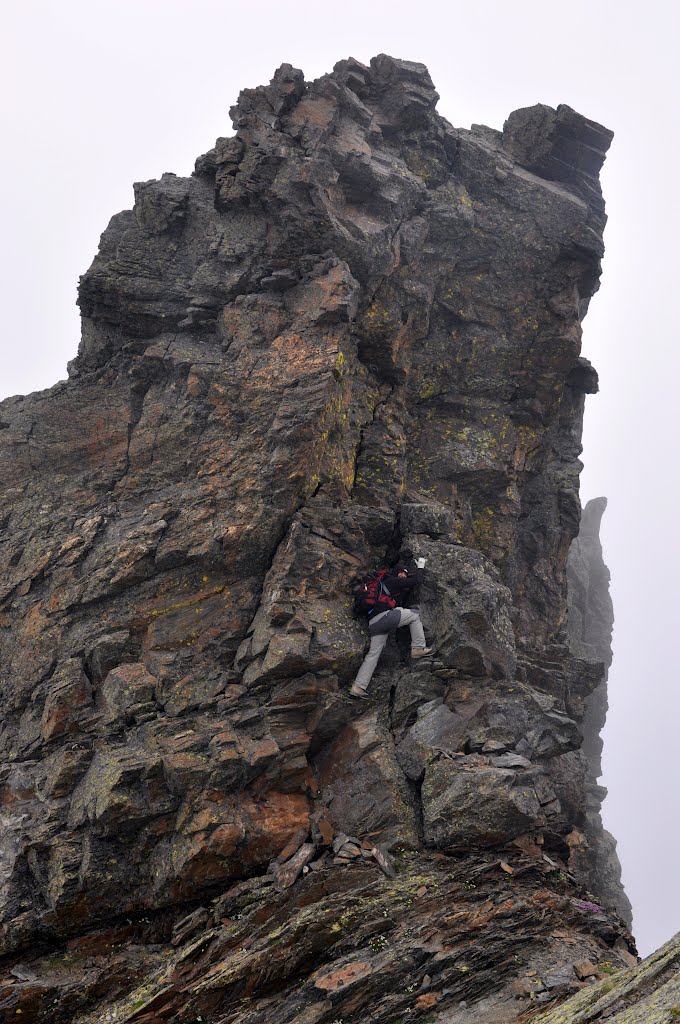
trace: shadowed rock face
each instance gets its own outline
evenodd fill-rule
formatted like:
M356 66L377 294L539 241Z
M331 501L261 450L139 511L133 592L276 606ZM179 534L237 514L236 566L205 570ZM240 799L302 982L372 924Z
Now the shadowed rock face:
M579 523L578 475L583 397L597 388L595 371L579 356L582 318L599 279L604 211L597 177L612 134L566 107L517 110L503 129L456 130L435 112L437 97L425 67L380 55L367 68L350 58L313 84L284 64L268 86L244 91L232 113L236 132L198 160L194 175L135 185L135 208L114 216L80 288L83 338L69 380L44 393L0 403L0 655L2 659L0 943L7 960L0 1009L25 1021L319 1022L392 1021L421 1010L453 1020L514 1020L528 997L550 999L586 982L573 964L631 957L632 941L586 852L597 824L586 804L594 770L580 750L586 702L603 678L607 651L567 643L567 556ZM437 658L411 664L402 641L389 643L371 688L372 703L359 706L346 693L366 648L364 626L351 615L351 583L372 565L419 556L429 558L419 603Z

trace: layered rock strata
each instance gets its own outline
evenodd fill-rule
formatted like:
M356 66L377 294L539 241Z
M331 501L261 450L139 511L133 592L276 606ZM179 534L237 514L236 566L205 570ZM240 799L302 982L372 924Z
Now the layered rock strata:
M605 1019L611 1024L665 1024L680 1019L680 935L677 935L634 969L618 971L610 964L608 975L587 992L578 993L554 1008L534 1018L536 1024L588 1024Z
M632 940L592 859L592 769L581 751L588 699L604 677L603 652L570 646L567 631L567 556L579 523L578 475L583 398L598 387L594 370L580 355L581 322L599 280L604 210L597 177L612 134L566 107L517 110L500 130L456 130L434 110L438 98L425 67L380 55L368 67L349 59L314 83L284 64L268 86L244 91L232 113L236 133L197 160L195 174L135 185L135 209L114 216L80 288L83 337L68 380L47 392L0 403L0 581L2 881L0 942L5 964L0 1009L28 1021L324 1022L403 1019L514 1020L528 1005L591 983L573 965L632 958ZM402 639L388 645L365 706L346 695L367 643L364 628L351 614L351 582L372 565L419 556L429 559L420 608L437 657L412 665Z

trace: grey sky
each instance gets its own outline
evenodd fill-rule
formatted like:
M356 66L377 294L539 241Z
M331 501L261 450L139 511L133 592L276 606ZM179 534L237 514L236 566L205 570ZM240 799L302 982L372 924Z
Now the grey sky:
M350 54L365 62L380 51L426 63L441 97L439 111L458 127L479 121L500 128L510 110L540 101L554 106L563 101L617 132L602 178L609 212L603 284L586 322L584 352L600 370L602 394L588 400L582 496L608 495L603 540L612 575L616 621L614 665L610 677L610 715L605 737L606 824L617 838L640 947L646 954L680 928L680 893L677 885L678 779L675 756L680 718L678 677L680 561L675 530L678 502L676 407L679 401L680 359L674 323L680 208L677 198L678 16L671 5L654 0L643 6L620 0L431 2L351 0L325 5L262 0L255 4L207 0L7 0L3 8L4 45L0 73L2 224L0 397L40 389L65 376L65 362L76 353L79 329L75 299L77 279L90 263L109 217L132 204L132 181L159 177L163 171L189 174L195 157L232 130L227 112L241 88L267 82L280 62L293 63L313 79Z

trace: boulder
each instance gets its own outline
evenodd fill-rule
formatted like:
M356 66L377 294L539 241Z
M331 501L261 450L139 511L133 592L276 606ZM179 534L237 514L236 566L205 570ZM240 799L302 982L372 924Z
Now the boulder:
M546 825L546 816L543 811L535 777L509 769L479 766L474 760L441 758L426 768L422 788L424 837L427 844L443 849L466 849L500 844L533 829L539 829Z

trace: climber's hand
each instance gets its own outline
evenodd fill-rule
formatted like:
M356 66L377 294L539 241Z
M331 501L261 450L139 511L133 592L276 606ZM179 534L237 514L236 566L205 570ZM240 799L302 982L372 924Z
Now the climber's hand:
M420 569L424 568L426 564L426 558L422 557L420 557L415 560L416 567Z

